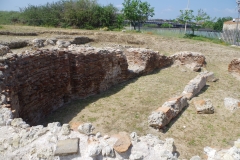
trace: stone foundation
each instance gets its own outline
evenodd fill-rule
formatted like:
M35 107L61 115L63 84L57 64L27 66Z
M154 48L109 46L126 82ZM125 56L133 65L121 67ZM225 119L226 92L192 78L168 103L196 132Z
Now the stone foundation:
M174 143L174 140L170 138L163 141L154 136L149 134L145 136L138 137L136 133L129 135L125 133L120 133L110 137L106 135L102 137L100 133L93 135L91 125L90 128L78 127L79 132L75 131L71 131L68 124L61 125L57 122L48 124L48 128L41 125L29 127L33 125L50 113L73 99L86 97L103 92L112 86L135 77L150 73L156 69L167 67L175 63L179 58L168 57L148 49L131 48L124 51L111 48L104 48L102 49L72 45L66 49L58 49L54 50L40 49L33 51L26 51L20 54L7 53L3 52L3 56L0 60L0 90L1 94L0 109L0 155L2 154L4 158L17 159L25 157L32 159L71 159L75 158L80 159L149 159L153 160L162 159L169 159L173 160L177 159ZM187 104L185 96L180 96L166 102L159 110L162 114L163 122L160 123L164 126L183 109ZM205 58L201 55L194 55L190 53L184 54L185 58L181 59L181 65L186 65L190 63L202 67L205 62ZM199 62L199 56L204 60ZM83 131L85 135L78 133ZM161 124L157 122L156 125Z
M169 66L173 63L172 58L164 56L158 53L148 49L129 49L125 52L116 49L110 48L99 49L90 47L72 46L68 49L60 50L54 50L40 49L33 51L26 51L20 54L7 53L1 60L0 66L1 72L1 92L2 98L1 103L3 107L11 109L14 117L20 117L29 124L34 125L41 119L72 99L79 98L85 98L89 96L103 92L112 86L134 77L150 73L154 70Z

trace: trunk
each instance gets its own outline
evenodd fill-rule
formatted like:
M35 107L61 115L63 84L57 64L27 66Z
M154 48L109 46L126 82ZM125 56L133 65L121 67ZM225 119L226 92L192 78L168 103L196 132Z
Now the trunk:
M140 23L138 23L138 31L140 31Z
M192 29L192 35L194 35L195 28L194 27L190 28Z

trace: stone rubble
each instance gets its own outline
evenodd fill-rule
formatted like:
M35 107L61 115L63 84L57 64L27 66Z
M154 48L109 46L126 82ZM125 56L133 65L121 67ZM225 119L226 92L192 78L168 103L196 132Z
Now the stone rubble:
M198 100L194 100L194 105L196 109L198 114L213 114L214 112L214 108L212 104L211 100L207 99L204 100L202 99Z
M205 154L209 157L208 158L207 160L239 160L240 158L240 139L238 139L238 140L234 142L234 146L229 149L222 149L218 150L210 147L205 147L204 150Z
M64 159L91 160L95 159L112 160L119 160L124 159L135 160L139 159L148 160L153 160L166 159L173 160L177 158L174 155L175 150L174 144L174 140L170 138L163 141L157 137L149 134L145 136L138 137L136 133L132 133L137 140L131 141L128 134L123 132L116 135L112 135L107 140L102 137L97 138L92 135L86 135L76 131L70 131L69 135L62 134L62 129L68 127L65 125L61 126L58 122L48 124L49 127L37 126L22 128L20 124L21 120L17 120L13 119L14 122L20 122L9 126L2 126L0 134L0 154L2 158L15 160L23 158L51 160Z
M38 48L44 47L44 41L46 40L42 39L33 39L30 43L33 47Z
M181 96L176 97L172 98L167 101L159 108L155 111L154 110L148 118L148 125L156 129L160 129L167 125L168 123L182 111L182 109L189 105L187 101L197 95L206 84L207 81L211 81L214 75L212 72L210 72L204 71L206 72L202 72L188 83L184 89ZM212 112L213 109L209 102L206 105L205 112Z
M94 129L95 129L92 125L91 123L83 123L85 124L81 124L78 128L78 131L81 133L88 135L92 134Z
M235 110L240 108L240 100L228 97L227 96L224 100L224 104L225 108L231 111L235 111Z
M58 38L41 39L35 38L37 39L30 40L25 43L27 43L24 47L28 45L31 46L33 46L34 49L41 48L49 45L52 46L56 46L58 48L67 48L72 44L78 45L81 44L85 44L93 41L93 40L87 37L75 37L71 40L67 41L68 40L57 40L61 38L60 36L60 38L56 39ZM9 48L21 48L22 45L21 44L18 46L16 41L16 44L6 44L12 46ZM63 36L62 38L64 38ZM21 43L20 41L19 43Z
M0 56L3 56L7 54L8 53L12 53L12 52L8 46L2 45L0 43Z
M237 74L239 77L240 73L240 58L236 59L233 59L230 64L229 63L228 70L229 72Z
M181 66L179 65L184 65L188 68L192 70L197 72L201 71L201 67L205 67L206 62L205 61L205 56L200 53L196 52L193 52L185 51L183 52L178 52L171 56L169 56L173 59L174 65Z

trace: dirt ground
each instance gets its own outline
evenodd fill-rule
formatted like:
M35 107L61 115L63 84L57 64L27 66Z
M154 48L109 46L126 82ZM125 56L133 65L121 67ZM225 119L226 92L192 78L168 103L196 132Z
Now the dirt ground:
M235 58L240 58L240 49L236 47L228 46L206 42L170 37L164 37L160 35L156 35L136 33L131 33L77 30L69 30L34 27L27 27L5 26L0 31L23 32L31 32L40 33L38 37L42 38L57 37L61 32L69 37L80 36L87 36L95 40L90 45L98 47L113 46L119 45L136 47L149 48L158 51L162 54L167 55L171 55L177 52L188 51L200 52L206 56L207 65L206 70L214 72L219 81L208 83L207 85L196 98L205 98L211 100L215 108L215 113L208 115L198 115L193 105L193 101L195 98L190 101L190 105L161 132L156 131L148 126L147 119L151 112L161 106L165 101L174 96L181 94L186 84L198 74L183 67L172 67L156 71L149 75L137 78L115 86L103 93L81 100L74 101L61 108L46 118L42 124L50 122L57 121L64 123L76 124L86 122L91 122L96 127L95 132L99 132L110 135L120 131L135 132L139 135L152 134L157 135L162 139L170 137L174 138L176 147L180 159L184 158L188 159L196 154L206 159L202 149L206 146L218 148L229 148L240 136L240 109L234 112L226 110L223 103L225 97L230 97L240 99L240 82L227 71L229 62ZM16 39L16 36L4 35L0 37L0 41L11 41ZM19 52L25 49L18 49L13 52ZM32 39L37 37L30 36L26 38ZM25 38L17 35L18 39Z

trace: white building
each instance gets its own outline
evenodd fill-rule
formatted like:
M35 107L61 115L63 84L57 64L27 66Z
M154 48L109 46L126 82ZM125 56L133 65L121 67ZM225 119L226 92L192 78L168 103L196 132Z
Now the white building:
M240 31L240 19L233 19L232 21L228 21L224 22L223 26L223 30L235 30L237 26L237 22L238 24L238 28Z

